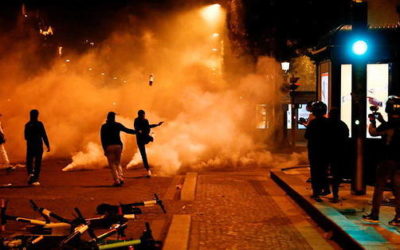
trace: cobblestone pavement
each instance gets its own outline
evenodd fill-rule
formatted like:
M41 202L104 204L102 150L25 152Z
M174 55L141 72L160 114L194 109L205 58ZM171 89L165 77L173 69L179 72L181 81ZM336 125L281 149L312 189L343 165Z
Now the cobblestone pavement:
M263 184L267 179L266 175L263 177L259 175L250 175L238 173L234 174L230 173L208 173L206 174L200 174L198 178L196 200L193 205L192 224L190 244L190 249L312 249L300 232L298 232L288 217L281 209L268 192Z

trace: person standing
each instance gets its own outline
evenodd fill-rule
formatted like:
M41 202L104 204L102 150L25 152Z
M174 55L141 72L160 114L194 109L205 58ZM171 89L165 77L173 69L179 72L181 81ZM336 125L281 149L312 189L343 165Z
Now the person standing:
M330 123L330 132L331 136L330 145L330 172L333 178L332 181L332 189L333 197L331 201L335 203L339 202L339 186L342 180L343 172L344 167L345 169L346 161L347 148L349 137L349 131L348 126L340 119L339 110L336 108L332 108L329 113L328 119Z
M114 179L114 186L121 186L124 184L123 171L120 163L123 145L120 136L120 131L130 134L136 134L135 130L127 128L120 123L115 121L116 113L112 112L108 112L106 123L102 125L100 133L102 146L104 150L104 153L107 158L110 170Z
M329 163L329 154L330 132L330 127L328 119L325 116L327 111L327 107L325 103L318 101L313 104L312 108L312 112L315 117L308 125L305 133L305 137L308 141L307 145L308 149L308 156L310 164L310 168L312 191L313 193L311 197L318 202L322 201L319 195L325 195L329 194L329 187L327 177L327 170Z
M5 144L6 140L3 128L0 120L0 168L2 169L6 169L10 171L15 169L15 167L11 166L10 163L7 152L5 148ZM2 114L0 114L0 119L2 116Z
M152 141L153 141L153 137L151 136L150 135L151 128L157 127L163 124L163 122L159 122L158 124L149 124L149 122L145 117L145 111L143 110L139 110L138 112L138 116L134 121L134 127L137 132L136 137L137 145L141 155L143 163L144 168L147 170L147 176L150 177L152 173L151 172L147 157L145 145Z
M384 151L383 159L379 164L377 169L375 186L373 195L372 208L371 213L363 216L363 220L368 222L379 223L379 217L380 207L384 190L389 179L392 183L393 193L395 197L395 218L389 222L390 225L395 226L400 226L400 145L400 97L392 96L387 100L385 111L388 115L388 122L385 121L380 113L369 114L370 123L368 128L369 132L372 136L382 136ZM380 126L376 128L376 119L381 122Z
M40 186L39 178L41 167L42 158L43 152L43 141L47 148L47 152L50 152L50 146L48 138L46 132L45 128L42 122L38 120L39 114L38 110L35 109L30 111L30 121L25 125L24 136L27 143L26 165L28 174L28 184L36 186Z

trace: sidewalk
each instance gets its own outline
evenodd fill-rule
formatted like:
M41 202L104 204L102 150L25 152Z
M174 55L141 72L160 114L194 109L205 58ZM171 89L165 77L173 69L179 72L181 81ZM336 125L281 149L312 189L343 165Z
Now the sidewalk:
M318 203L310 198L311 192L310 183L305 183L309 176L309 169L303 167L284 171L280 170L271 170L271 178L282 188L324 229L332 232L332 238L344 248L361 249L400 249L400 228L389 226L388 223L394 217L394 207L381 206L380 224L373 224L361 221L361 216L370 211L373 187L368 187L366 196L357 196L351 195L350 184L342 184L340 190L341 202L334 204L328 201L331 196L323 198L323 202ZM385 192L385 197L389 194Z

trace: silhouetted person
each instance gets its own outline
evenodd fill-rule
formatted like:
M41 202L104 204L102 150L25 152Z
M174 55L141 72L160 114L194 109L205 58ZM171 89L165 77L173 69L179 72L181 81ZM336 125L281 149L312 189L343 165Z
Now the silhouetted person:
M332 189L333 197L332 202L336 204L339 200L339 186L342 180L343 175L343 171L346 165L346 157L348 146L347 146L349 138L349 130L347 126L344 122L340 120L339 110L337 108L333 108L329 113L330 131L330 137L331 135L330 144L330 172L333 178L332 181Z
M308 125L305 133L305 137L308 141L307 145L308 149L308 155L310 164L311 180L313 195L312 193L312 198L319 202L322 201L319 195L327 195L329 192L329 186L327 178L327 170L329 163L329 153L330 127L328 119L324 117L327 111L327 106L322 102L318 101L313 104L312 111L315 117Z
M0 123L0 169L6 169L10 171L15 169L10 163L7 152L5 148L6 139L5 136L3 128L1 122ZM0 119L2 116L2 114L0 114Z
M385 121L380 113L375 113L368 116L370 121L369 132L372 136L382 136L384 151L383 159L378 166L376 176L376 180L373 197L371 213L363 216L363 220L376 223L379 222L379 215L382 198L385 187L389 180L391 181L394 197L395 195L395 209L396 213L394 219L389 222L390 225L396 226L400 226L400 98L391 96L387 101L385 110L388 115L388 122ZM376 127L376 119L382 123L377 129Z
M50 146L49 142L44 125L38 119L39 115L39 111L34 109L30 111L30 120L25 126L24 134L27 145L26 164L28 175L28 183L36 186L40 185L39 181L39 177L41 168L41 164L43 152L43 141L47 148L47 152L50 152Z
M143 110L139 110L138 112L138 116L134 121L134 127L137 132L136 137L137 145L141 155L144 167L147 170L149 178L151 175L151 171L148 162L145 145L152 141L153 141L153 137L150 136L150 132L151 128L157 127L163 124L163 122L159 122L158 124L149 124L149 122L145 117L145 111Z
M135 130L127 128L120 123L116 122L115 119L116 114L113 112L108 112L106 123L102 125L101 130L101 140L102 146L104 150L104 153L107 158L112 175L114 179L114 186L120 186L124 184L123 171L120 162L123 145L120 136L120 131L130 134L135 134Z

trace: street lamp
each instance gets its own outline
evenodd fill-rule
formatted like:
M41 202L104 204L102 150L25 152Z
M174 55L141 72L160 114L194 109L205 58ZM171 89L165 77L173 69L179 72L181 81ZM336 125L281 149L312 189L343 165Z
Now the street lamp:
M290 63L288 62L282 62L281 65L282 70L286 73L288 72L286 71L288 71L290 67Z
M221 16L222 13L222 9L220 4L213 4L205 7L201 10L201 14L203 18L207 21L211 23L218 21Z

